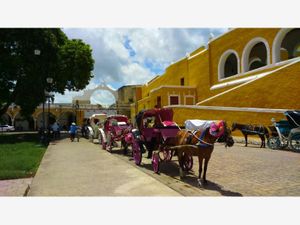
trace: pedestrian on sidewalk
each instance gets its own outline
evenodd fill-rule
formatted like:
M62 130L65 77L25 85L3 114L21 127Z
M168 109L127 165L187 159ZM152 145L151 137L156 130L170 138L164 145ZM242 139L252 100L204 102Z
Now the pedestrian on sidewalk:
M56 120L52 126L53 134L53 136L54 140L58 138L59 136L59 126Z
M70 132L70 137L71 141L74 141L75 136L77 132L78 127L76 126L75 122L73 122L70 127L69 134Z

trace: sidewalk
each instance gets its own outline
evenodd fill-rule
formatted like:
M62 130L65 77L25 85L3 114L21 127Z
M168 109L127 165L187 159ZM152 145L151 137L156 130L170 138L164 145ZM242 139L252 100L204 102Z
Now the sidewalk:
M68 139L64 139L50 144L45 154L40 166L29 190L28 196L180 196L180 194L146 174L114 156L106 151L102 150L99 145L93 144L84 139L80 139L80 142L72 142Z
M32 178L25 178L23 179L18 179L4 180L0 180L0 196L6 196L4 197L11 196L20 197L25 195L29 185L31 184Z

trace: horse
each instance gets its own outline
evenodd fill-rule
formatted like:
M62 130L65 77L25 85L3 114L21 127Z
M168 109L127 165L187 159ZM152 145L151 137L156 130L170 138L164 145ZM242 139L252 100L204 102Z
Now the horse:
M175 150L178 157L179 165L180 178L183 178L183 170L184 166L185 158L189 156L198 156L199 166L199 171L198 182L200 186L207 183L206 176L207 169L210 158L212 153L214 149L214 143L219 139L225 142L225 147L233 147L234 141L231 135L231 130L227 126L226 121L220 121L216 123L214 121L210 126L203 130L204 131L198 130L192 131L183 129L178 132L175 138L175 146L171 147L171 149ZM203 176L201 181L202 170L202 166L204 160L204 171Z
M266 137L268 140L269 136L269 132L267 128L265 126L261 125L255 125L243 124L235 123L235 121L232 125L232 131L233 131L237 129L241 131L244 136L245 140L245 147L247 147L248 141L248 135L257 135L259 136L261 140L261 144L260 148L266 147L265 146L265 141Z

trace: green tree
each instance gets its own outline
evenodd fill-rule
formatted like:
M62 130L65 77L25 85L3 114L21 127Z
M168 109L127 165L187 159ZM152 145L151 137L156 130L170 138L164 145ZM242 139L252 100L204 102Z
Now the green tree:
M10 104L14 103L21 106L23 115L30 115L38 105L46 100L45 90L57 92L63 95L69 80L71 83L71 90L80 90L86 87L92 77L92 72L94 63L91 47L80 40L69 40L61 29L0 29L0 115L5 113ZM53 77L53 82L50 87L46 80L47 77Z

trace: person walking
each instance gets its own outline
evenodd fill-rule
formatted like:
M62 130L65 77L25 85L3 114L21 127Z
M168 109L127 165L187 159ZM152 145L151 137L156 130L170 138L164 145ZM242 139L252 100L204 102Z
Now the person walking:
M56 120L52 126L53 134L53 136L54 140L58 138L59 136L59 126Z
M70 127L69 134L70 132L70 137L71 141L75 141L74 140L77 130L78 127L76 126L75 122L73 122Z

